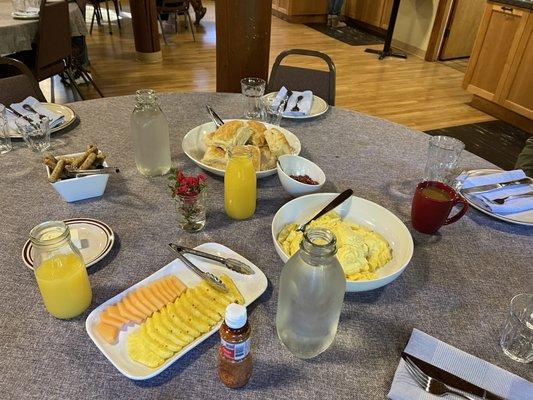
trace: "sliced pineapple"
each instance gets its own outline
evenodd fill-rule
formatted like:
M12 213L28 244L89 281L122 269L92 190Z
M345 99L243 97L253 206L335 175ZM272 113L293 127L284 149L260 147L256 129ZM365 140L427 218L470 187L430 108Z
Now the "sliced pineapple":
M148 349L140 335L138 330L129 335L127 344L127 348L128 354L131 359L144 365L151 368L156 368L162 365L166 361Z

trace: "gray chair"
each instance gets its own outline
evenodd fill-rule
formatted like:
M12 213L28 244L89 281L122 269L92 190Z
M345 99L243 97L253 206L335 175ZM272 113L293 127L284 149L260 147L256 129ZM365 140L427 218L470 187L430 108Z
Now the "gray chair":
M311 90L313 93L322 98L331 106L335 106L336 76L336 69L334 63L328 55L317 51L302 49L292 49L284 51L277 56L271 71L269 81L267 85L267 93L278 91L283 86L290 90L295 91ZM283 60L289 55L300 55L320 58L327 64L329 71L324 71L299 67L280 65Z
M20 102L29 96L33 96L38 100L42 102L47 102L41 90L37 81L27 66L21 62L7 57L0 57L0 103L8 106L13 103Z

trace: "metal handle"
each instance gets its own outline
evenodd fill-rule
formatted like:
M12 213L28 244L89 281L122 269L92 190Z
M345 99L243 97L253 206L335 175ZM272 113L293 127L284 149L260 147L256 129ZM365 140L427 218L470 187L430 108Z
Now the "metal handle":
M223 125L225 123L211 107L210 105L206 105L206 108L216 126L219 127Z
M447 388L447 393L456 395L468 400L477 400L476 398L472 397L469 396L463 393L452 389L448 387Z
M181 252L186 252L186 253L194 255L213 260L222 263L226 262L225 261L225 259L221 257L208 253L200 251L190 248L182 246L177 244L173 244L174 248Z
M506 11L513 12L513 8L509 7L501 6L501 10L504 11Z
M305 224L299 227L299 230L304 231L306 226L311 222L319 218L330 211L334 209L345 201L353 195L353 189L347 189L335 198L318 213L310 220Z

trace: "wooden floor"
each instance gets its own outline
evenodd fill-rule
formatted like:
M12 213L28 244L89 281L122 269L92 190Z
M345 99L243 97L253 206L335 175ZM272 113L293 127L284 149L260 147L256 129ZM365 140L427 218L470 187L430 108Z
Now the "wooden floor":
M472 96L461 88L463 73L439 62L431 63L412 56L405 60L390 58L380 62L375 56L364 52L365 46L350 46L300 24L291 24L273 16L272 23L271 64L281 50L300 47L326 52L333 58L337 68L337 106L359 111L393 121L420 130L427 130L492 120L493 118L467 105ZM191 34L182 27L178 35L169 34L171 41L168 46L162 43L163 61L156 64L142 64L136 61L133 39L127 4L123 7L125 12L122 17L122 34L118 34L118 26L113 21L113 35L109 35L107 25L96 27L87 40L94 78L106 96L132 95L138 88L152 88L158 91L179 91L188 92L215 91L215 43L214 2L204 1L209 11L197 31L195 43ZM56 101L72 102L72 94L56 89ZM97 97L96 91L88 91L89 97ZM43 86L47 96L49 83L45 82ZM88 20L92 14L92 10L88 8ZM320 66L320 61L308 65Z

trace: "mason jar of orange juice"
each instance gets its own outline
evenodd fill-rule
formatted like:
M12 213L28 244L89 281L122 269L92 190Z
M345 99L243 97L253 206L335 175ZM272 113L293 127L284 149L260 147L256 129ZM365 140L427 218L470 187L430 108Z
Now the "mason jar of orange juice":
M88 308L92 300L92 292L85 264L77 247L72 243L69 228L63 221L50 221L41 224L32 229L30 233L30 239L34 248L34 259L33 263L35 276L46 308L55 318L68 319L79 315Z
M227 215L232 218L237 220L241 220L249 218L255 213L257 193L257 181L256 174L252 159L252 153L250 149L244 146L238 146L228 151L229 159L225 172L224 183L224 188L225 210Z

